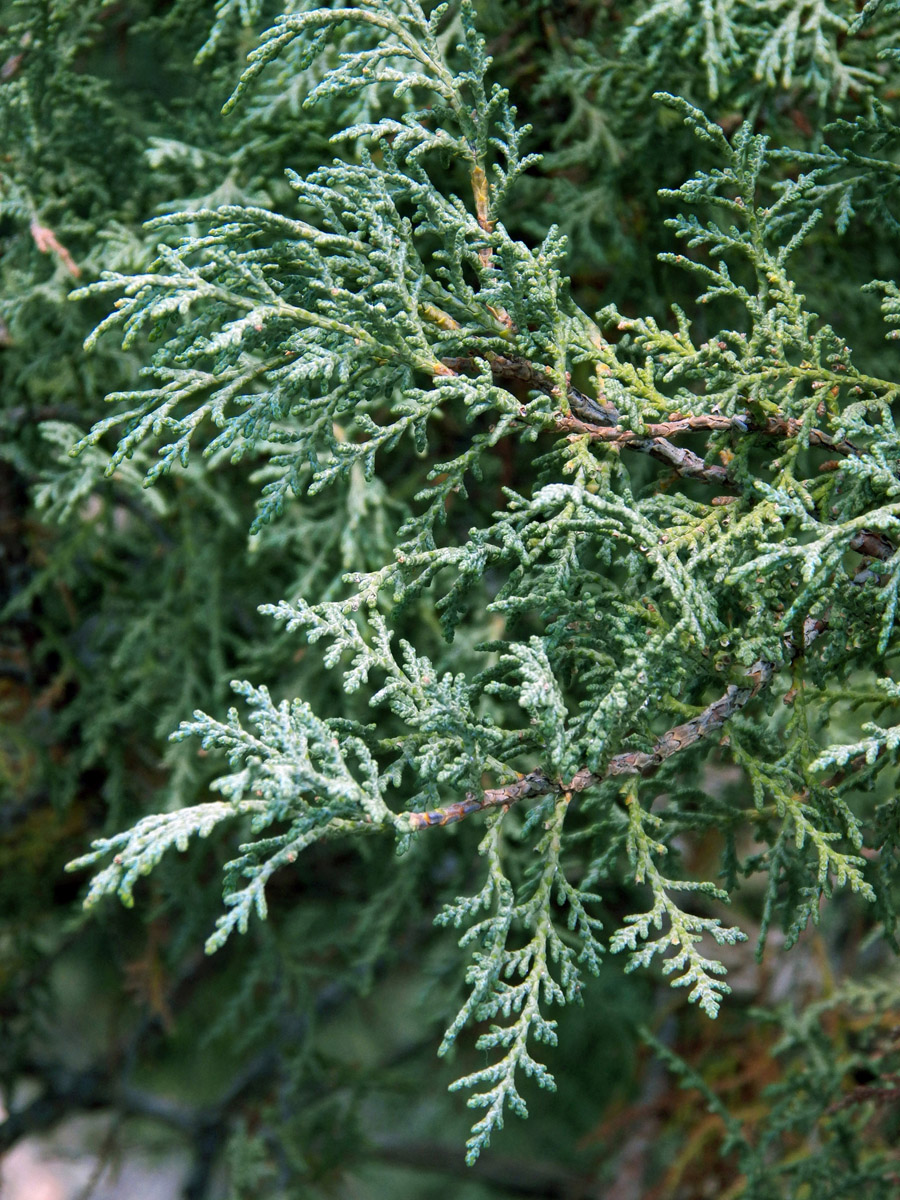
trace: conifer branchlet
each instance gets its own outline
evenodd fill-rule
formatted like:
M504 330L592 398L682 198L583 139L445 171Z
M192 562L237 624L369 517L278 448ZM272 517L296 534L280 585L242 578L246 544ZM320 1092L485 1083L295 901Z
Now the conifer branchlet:
M510 1111L525 1116L522 1078L555 1086L538 1050L558 1037L548 1009L575 1001L606 950L628 952L627 971L662 960L662 970L713 1018L728 990L722 964L702 949L744 939L715 915L744 872L766 872L763 933L778 919L793 939L837 886L854 890L894 922L887 860L897 848L858 797L897 758L900 726L877 722L899 697L889 678L875 678L858 702L868 719L856 741L842 741L831 718L848 674L862 663L879 676L896 652L900 546L900 382L867 371L836 327L810 309L792 274L794 258L836 210L839 229L861 213L891 230L898 124L878 99L812 153L773 149L749 118L729 133L685 98L656 94L668 121L699 139L708 164L662 196L671 203L669 264L688 271L696 289L697 319L676 307L669 323L631 314L626 295L594 315L573 300L558 228L531 246L508 232L503 219L533 163L507 89L490 81L491 64L470 3L427 11L412 0L367 0L351 7L290 11L266 33L227 107L238 114L284 56L317 78L304 103L348 114L334 138L342 156L304 176L287 170L294 201L281 212L244 201L170 212L151 226L164 240L146 271L111 271L79 295L117 294L116 307L92 338L117 329L127 344L158 343L143 387L109 397L118 407L76 446L86 455L112 430L121 430L110 473L159 442L148 483L201 454L265 464L255 533L329 488L346 489L362 512L389 488L395 456L413 449L423 467L383 562L349 562L343 593L293 595L264 610L310 643L325 643L324 666L342 674L347 709L309 695L276 703L264 686L234 684L244 706L222 720L198 710L175 735L227 756L231 772L213 784L222 799L145 818L128 831L102 840L72 868L97 867L87 902L113 892L130 904L134 884L166 851L233 819L247 832L225 875L225 909L208 949L266 912L266 883L320 839L442 837L439 826L484 821L480 887L441 910L438 923L460 929L469 994L440 1047L446 1053L471 1023L488 1064L457 1081L481 1114L467 1147L474 1162ZM847 36L886 16L870 3L856 24L836 6L815 5L820 24L796 24L800 6L657 2L631 27L626 51L663 24L697 29L711 99L728 64L771 82L803 74L819 98L875 89L880 77L861 46L819 54L827 28ZM683 838L714 826L726 838L722 877L677 877ZM463 647L456 665L397 623L423 610ZM487 518L466 500L506 452L515 464ZM740 797L701 786L704 761L737 765L746 784ZM642 891L644 907L614 924L603 891L627 882ZM874 280L890 338L900 317L896 280ZM730 10L758 9L745 44L731 35ZM750 827L767 849L741 861L736 838Z

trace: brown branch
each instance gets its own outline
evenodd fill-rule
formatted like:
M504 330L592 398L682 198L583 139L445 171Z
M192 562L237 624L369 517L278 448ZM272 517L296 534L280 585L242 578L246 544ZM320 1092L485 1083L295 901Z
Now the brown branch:
M673 468L679 476L698 479L721 486L734 487L735 483L730 477L725 467L709 463L692 451L675 445L664 437L652 437L632 444L631 448L638 450Z
M470 176L478 223L487 236L493 232L495 224L490 214L490 191L487 176L482 166L476 163L473 167ZM486 305L488 311L509 330L514 330L514 324L508 312L504 309ZM486 270L491 268L493 253L489 242L478 251L481 263Z
M693 451L673 445L667 434L685 432L686 421L675 421L662 425L647 425L644 434L639 434L616 425L598 425L561 412L557 418L557 427L560 431L580 436L586 434L592 439L618 444L648 455L671 467L681 476L699 479L721 486L735 487L725 467L708 463ZM705 428L723 428L740 427L733 419L711 415L708 419L716 424L707 424ZM593 406L595 402L586 397L581 397ZM589 411L583 404L580 411ZM613 410L618 421L619 414Z
M81 269L75 262L68 249L58 239L54 231L50 227L40 224L35 217L30 224L30 232L36 246L40 252L54 255L70 275L78 279L81 275Z
M536 390L550 396L558 396L559 388L549 371L543 367L538 367L522 357L500 355L492 352L484 353L474 353L468 356L442 358L442 363L457 373L475 370L479 358L489 364L494 380L500 383L517 383L526 388ZM566 398L573 409L583 412L587 419L615 425L621 418L618 409L608 402L594 400L567 382Z
M770 416L761 423L747 413L730 416L714 413L684 416L674 412L668 421L647 424L641 433L621 427L621 413L612 403L587 396L567 380L566 400L571 411L557 416L557 429L563 432L588 436L592 439L625 446L651 456L671 467L680 475L703 480L721 486L736 486L724 467L710 464L693 452L673 445L668 439L683 434L720 430L744 435L759 434L770 437L797 438L804 432L804 423L792 417ZM475 369L477 357L490 364L493 378L502 383L515 382L548 395L559 396L560 389L548 370L519 357L475 352L469 356L442 359L442 364L456 373ZM809 444L844 456L860 454L858 448L847 440L837 441L818 428L806 430Z
M658 738L651 751L627 751L614 756L600 774L585 768L579 770L569 782L553 780L540 767L499 788L488 789L479 797L470 791L464 799L433 810L406 814L411 830L455 823L475 812L494 807L508 808L513 803L536 796L581 792L609 778L638 775L648 778L670 757L714 733L770 683L775 671L775 663L758 659L745 673L747 681L745 685L730 684L723 695L690 720L667 731ZM791 662L803 654L827 627L827 620L809 616L804 620L800 642L789 632L783 639Z
M717 414L702 414L690 417L674 419L661 423L646 424L642 433L617 426L598 426L561 413L557 419L557 426L562 431L588 435L590 439L632 446L646 441L647 437L671 437L679 434L699 431L736 429L742 432L747 432L746 419L729 417Z
M776 437L796 438L803 430L802 423L794 418L770 417L763 423L756 422L750 414L744 413L729 416L713 413L705 413L688 416L673 415L668 421L646 424L642 433L618 427L598 426L583 422L574 417L561 414L556 423L561 430L588 434L592 440L599 440L632 446L639 445L648 438L668 438L687 433L722 430L746 435L753 433ZM809 444L845 455L858 454L857 448L847 441L836 441L822 431L816 428L809 430Z
M722 486L733 487L737 486L724 467L707 463L703 458L690 451L672 444L669 439L680 434L720 430L745 435L753 433L774 437L798 437L802 431L802 423L793 418L770 417L761 425L747 413L731 416L709 413L686 417L674 416L667 422L646 424L641 433L617 425L595 424L569 414L560 414L557 419L557 429L578 436L587 435L590 439L625 446L647 454L673 467L680 476L701 479ZM857 448L847 441L836 441L820 430L809 430L809 444L845 455L858 453Z
M675 416L668 422L646 425L642 434L613 425L600 425L580 420L576 416L560 414L557 419L557 428L574 436L588 435L591 439L630 447L649 454L653 457L672 466L682 476L703 479L732 489L737 486L724 467L709 464L692 452L672 444L668 438L678 434L702 431L729 430L738 434L759 434L772 437L798 437L802 431L802 423L793 418L770 417L762 424L756 423L748 413L731 416L709 413L687 417ZM861 530L851 539L850 548L863 555L886 561L894 555L894 545L885 535L871 530ZM860 450L847 440L836 441L819 429L808 430L809 444L846 456L859 456ZM869 575L862 573L854 582L865 582ZM718 497L713 503L726 503L729 497ZM822 466L834 469L839 462L830 462Z
M672 445L663 435L642 436L617 428L622 416L614 404L591 398L567 382L566 399L571 410L578 415L558 414L557 427L562 431L586 433L608 441L616 441L640 452L646 453L671 467L681 476L700 479L721 486L733 486L724 467L708 464L692 451ZM551 396L558 396L560 389L547 370L519 357L510 357L489 353L484 355L441 359L444 365L455 372L475 369L477 356L490 364L493 378L502 383L513 382Z
M802 422L795 419L778 416L779 417L768 417L764 425L749 424L748 432L756 432L771 436L793 438L800 436L803 430ZM846 440L836 441L819 429L813 428L808 430L808 440L810 445L830 450L845 456L857 456L860 452L858 447Z
M735 486L725 467L708 463L693 451L673 445L669 438L697 432L724 431L745 435L752 433L773 437L797 438L804 431L803 423L794 418L770 415L762 424L746 413L729 416L713 413L684 416L673 413L668 421L647 424L640 433L622 427L620 411L612 403L591 398L567 381L566 398L570 413L559 413L556 422L559 431L627 447L650 456L673 468L679 475L727 487ZM456 373L475 369L477 357L490 364L493 378L500 383L513 383L557 397L560 390L548 370L519 357L486 353L440 360L445 366ZM809 444L843 455L859 454L858 448L846 440L837 441L815 427L808 431Z
M465 799L431 811L406 814L410 828L415 830L427 827L454 823L475 812L494 807L508 808L513 803L536 796L582 792L608 778L631 775L650 776L669 758L718 730L771 680L776 666L760 659L747 672L747 686L729 685L724 695L705 708L698 716L665 732L657 741L651 751L627 751L614 756L600 774L581 768L568 783L553 779L540 768L521 776L512 783L486 791L479 797L470 792Z
M124 1117L144 1118L176 1129L191 1143L192 1161L182 1192L186 1200L203 1200L208 1195L214 1169L233 1124L235 1114L255 1098L267 1094L279 1080L288 1047L303 1045L313 1021L329 1018L357 993L354 983L338 980L323 986L313 998L311 1010L289 1014L280 1022L278 1035L239 1070L218 1098L206 1104L189 1106L131 1085L128 1081L144 1039L159 1026L156 1015L145 1018L122 1047L102 1060L79 1070L57 1061L27 1059L19 1065L18 1075L34 1080L40 1089L36 1097L0 1120L0 1156L24 1138L47 1132L74 1113L107 1110ZM200 970L205 970L208 960L202 956L193 963L174 991L191 989ZM376 971L382 971L384 963L378 961ZM364 967L352 973L363 975Z
M895 1104L900 1098L900 1073L891 1073L883 1077L884 1081L877 1084L865 1085L860 1085L854 1088L852 1092L830 1105L827 1111L830 1115L848 1107L873 1101L879 1107Z

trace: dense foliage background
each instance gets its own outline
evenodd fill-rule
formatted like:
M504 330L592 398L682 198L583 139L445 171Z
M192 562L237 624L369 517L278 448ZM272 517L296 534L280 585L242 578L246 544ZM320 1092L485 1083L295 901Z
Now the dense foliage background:
M84 876L62 872L91 842L153 814L202 803L223 761L170 733L196 709L223 715L234 677L267 683L275 695L315 697L318 712L372 720L310 648L257 609L285 597L338 598L345 573L380 569L422 480L414 446L403 442L372 481L352 471L332 489L285 502L277 521L254 525L263 488L277 477L266 445L234 467L225 448L141 486L157 447L142 443L107 476L114 434L72 459L68 451L105 415L104 396L137 390L162 329L82 345L111 307L107 295L70 293L107 272L147 272L165 235L144 223L165 213L239 205L293 213L287 167L303 177L337 154L358 163L358 147L328 139L351 119L378 120L384 98L364 98L362 117L341 93L311 111L301 105L325 69L291 45L227 117L221 113L259 36L285 9L284 1L10 0L0 6L0 254L0 795L0 1082L8 1115L0 1125L0 1150L88 1110L109 1118L97 1160L105 1171L130 1144L188 1148L185 1196L429 1195L452 1185L464 1200L490 1195L648 1197L896 1195L900 980L892 955L897 821L892 767L863 779L882 857L868 843L860 853L883 876L878 905L841 893L785 955L819 900L793 896L775 920L757 875L739 881L731 912L752 944L721 948L733 993L714 1023L649 971L625 975L618 959L603 958L579 1006L559 1013L560 1046L549 1054L558 1094L528 1090L529 1122L511 1121L473 1168L461 1156L470 1117L450 1081L484 1065L470 1038L436 1066L433 1051L463 1000L457 939L432 923L442 906L473 884L481 817L417 835L400 868L389 841L320 842L268 884L269 915L208 959L202 949L221 909L221 868L235 853L227 831L163 858L128 910L106 903L83 915ZM667 224L680 209L667 194L715 161L675 110L651 99L659 89L686 98L731 137L743 123L785 152L765 181L775 189L817 165L820 221L792 260L793 279L871 377L899 377L880 309L897 324L897 290L860 291L871 279L898 280L897 5L812 2L672 1L476 5L498 79L533 129L523 149L540 155L511 195L503 219L512 235L535 247L555 222L568 237L564 261L576 302L590 313L615 304L624 333L631 317L674 329L673 303L691 314L696 344L739 317L728 295L707 323L693 280L664 257L684 248ZM526 491L542 446L510 439L493 447L466 496L447 500L448 526L462 536L503 504L503 487ZM504 636L501 618L488 611L468 621L448 648L428 593L408 603L394 624L443 670L468 665L477 643ZM872 710L873 674L891 679L893 640L876 663L855 663L834 706L851 742L859 727L855 703L883 719L897 695ZM741 790L743 777L725 754L713 755L687 783L720 798ZM681 845L688 876L717 877L720 846L714 829ZM452 409L431 429L434 462L459 455L467 430ZM620 918L641 905L640 888L625 877L604 891L604 907ZM760 965L753 959L752 936L784 917L787 934L771 928ZM749 836L735 852L747 862L758 848Z

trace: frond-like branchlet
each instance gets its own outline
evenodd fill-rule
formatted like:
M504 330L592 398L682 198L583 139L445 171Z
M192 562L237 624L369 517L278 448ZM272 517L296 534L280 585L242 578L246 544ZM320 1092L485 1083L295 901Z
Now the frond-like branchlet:
M700 57L710 116L691 99L657 92L656 131L690 144L694 173L653 200L669 212L661 271L674 266L692 301L644 315L627 294L595 314L574 301L565 269L566 239L549 220L529 245L503 224L527 190L526 128L498 83L469 2L427 10L411 0L366 0L354 6L289 11L264 36L226 109L258 115L278 103L265 89L280 70L300 81L341 157L303 173L288 168L281 205L238 197L169 210L147 227L164 238L150 263L108 272L79 297L119 296L90 342L115 329L134 354L155 342L143 385L109 397L125 407L81 438L67 484L48 479L41 496L65 520L99 485L99 442L120 429L106 472L120 482L159 481L199 445L209 470L250 457L263 490L253 527L255 549L304 547L286 599L262 610L287 626L278 645L285 662L316 659L341 682L304 685L303 698L274 703L266 689L237 683L251 717L194 715L175 736L228 755L232 771L214 784L225 800L144 819L73 865L102 865L87 899L115 891L128 904L134 883L167 851L233 817L250 830L225 872L225 913L207 944L212 951L266 908L267 881L315 841L379 832L407 845L430 828L486 818L484 886L441 909L437 923L461 928L469 993L441 1044L446 1053L470 1023L488 1063L457 1081L482 1113L467 1147L472 1163L510 1112L526 1115L523 1079L554 1087L536 1048L557 1042L549 1009L575 1001L601 962L601 884L619 881L645 898L612 930L606 949L629 952L626 972L656 964L712 1018L729 990L707 947L744 940L714 913L746 875L761 871L760 948L776 916L793 942L838 886L873 904L892 937L896 824L883 809L873 819L859 796L896 757L900 736L883 711L899 698L893 683L861 684L849 733L840 710L850 674L885 673L897 652L900 575L900 382L851 348L841 310L826 295L812 308L799 281L831 220L845 233L857 211L892 232L897 126L860 33L891 19L888 6L782 0L654 0L632 21L614 70L598 50L568 91L590 109L640 56L649 71L664 53ZM801 154L760 131L763 96L804 88L829 113L859 97L864 108ZM677 879L663 870L699 834L723 838L721 877L702 867ZM878 294L891 339L900 314L896 280L856 281ZM741 786L699 783L702 764L730 766ZM258 11L220 3L208 55L234 17ZM620 137L603 119L588 144L613 152ZM741 120L716 105L738 74ZM647 104L647 80L622 93L631 116ZM749 829L765 848L740 857ZM157 163L190 156L156 145ZM322 654L290 641L299 630Z

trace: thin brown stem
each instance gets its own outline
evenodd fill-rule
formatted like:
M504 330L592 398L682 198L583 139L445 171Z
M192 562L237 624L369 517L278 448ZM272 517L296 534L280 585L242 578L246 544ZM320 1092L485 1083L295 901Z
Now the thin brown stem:
M770 682L775 670L774 663L758 660L746 673L747 685L729 685L724 694L689 721L666 731L649 751L626 751L613 757L600 774L583 767L567 782L551 778L540 767L501 787L487 790L479 797L470 792L465 799L431 811L408 814L409 827L414 830L437 825L447 825L463 819L472 813L495 807L507 808L518 801L543 795L581 792L609 778L631 775L650 776L669 758L715 732Z
M675 415L665 422L647 424L641 433L619 427L593 425L563 414L558 418L557 425L563 431L589 435L590 439L626 445L639 445L648 438L668 438L687 433L722 430L744 435L753 433L776 437L796 438L803 431L802 423L793 418L770 417L763 423L757 422L747 413L732 416L710 413L687 416ZM859 453L857 448L847 441L836 441L822 431L816 428L809 430L809 444L846 455Z

